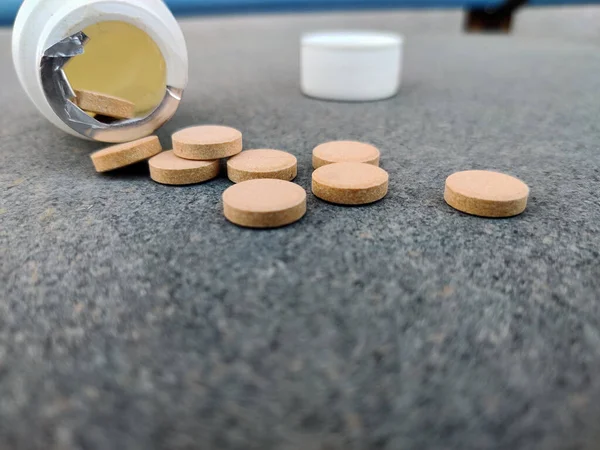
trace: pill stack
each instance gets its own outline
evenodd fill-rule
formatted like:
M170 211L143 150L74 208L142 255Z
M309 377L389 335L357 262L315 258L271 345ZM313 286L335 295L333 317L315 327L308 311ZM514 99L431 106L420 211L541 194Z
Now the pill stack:
M379 167L380 153L376 147L365 143L350 141L334 141L319 145L313 151L313 166L315 170L312 176L312 189L315 196L331 203L346 205L361 205L371 203L380 200L387 194L389 177L387 172Z

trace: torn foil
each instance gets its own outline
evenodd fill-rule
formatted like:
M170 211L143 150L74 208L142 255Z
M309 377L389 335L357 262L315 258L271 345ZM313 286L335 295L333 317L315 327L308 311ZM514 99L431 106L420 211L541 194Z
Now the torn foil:
M63 69L70 59L84 53L86 44L90 39L86 34L80 31L54 44L45 51L40 63L40 72L43 90L52 109L63 122L76 132L87 138L104 142L124 142L134 140L152 133L170 119L177 109L183 93L183 89L167 86L165 95L160 105L146 117L120 121L110 124L101 122L91 117L70 100L75 97L75 93L69 82Z

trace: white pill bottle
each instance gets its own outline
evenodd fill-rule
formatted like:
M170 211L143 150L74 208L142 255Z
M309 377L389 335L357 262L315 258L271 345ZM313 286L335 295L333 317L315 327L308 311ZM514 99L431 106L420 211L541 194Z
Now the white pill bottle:
M177 22L163 0L24 0L15 22L13 34L13 61L21 84L39 111L57 127L73 135L92 140L115 143L131 141L151 134L174 115L178 107L188 79L188 60L185 39ZM74 100L76 90L87 90L124 99L135 104L135 117L127 120L114 120L80 109Z

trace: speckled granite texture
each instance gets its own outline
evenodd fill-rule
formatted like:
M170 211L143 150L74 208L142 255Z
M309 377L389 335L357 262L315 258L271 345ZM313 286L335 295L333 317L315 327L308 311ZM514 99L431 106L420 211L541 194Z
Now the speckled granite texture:
M178 116L159 134L165 146L172 131L196 123L228 124L244 131L246 147L284 148L298 156L300 185L309 188L311 148L329 139L360 139L381 147L382 165L392 175L389 197L374 206L349 208L331 206L309 196L309 215L291 227L270 231L243 230L227 223L221 214L220 195L229 184L224 178L201 186L174 188L151 183L144 165L107 176L96 175L87 154L100 146L66 136L43 120L24 97L9 62L9 32L1 32L0 207L0 449L12 450L280 449L285 450L530 449L600 450L600 42L573 38L461 36L456 23L441 29L398 14L217 19L183 23L190 44L191 83ZM298 91L298 37L301 31L336 26L370 27L404 31L407 36L406 73L401 94L392 100L366 104L342 104L305 99ZM463 215L446 206L442 197L444 178L456 169L491 168L519 176L532 187L527 213L510 220L486 220Z

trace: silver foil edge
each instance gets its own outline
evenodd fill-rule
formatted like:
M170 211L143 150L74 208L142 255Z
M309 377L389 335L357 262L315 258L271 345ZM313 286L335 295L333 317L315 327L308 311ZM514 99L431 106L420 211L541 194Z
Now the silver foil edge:
M94 140L113 143L131 141L148 135L152 133L170 119L176 111L183 95L183 89L167 85L165 94L161 102L150 114L145 117L119 121L109 124L98 121L87 114L72 101L75 95L63 69L70 59L84 53L85 44L89 41L89 37L80 31L54 44L45 51L40 63L40 73L43 89L47 100L55 114L68 126L83 137Z

